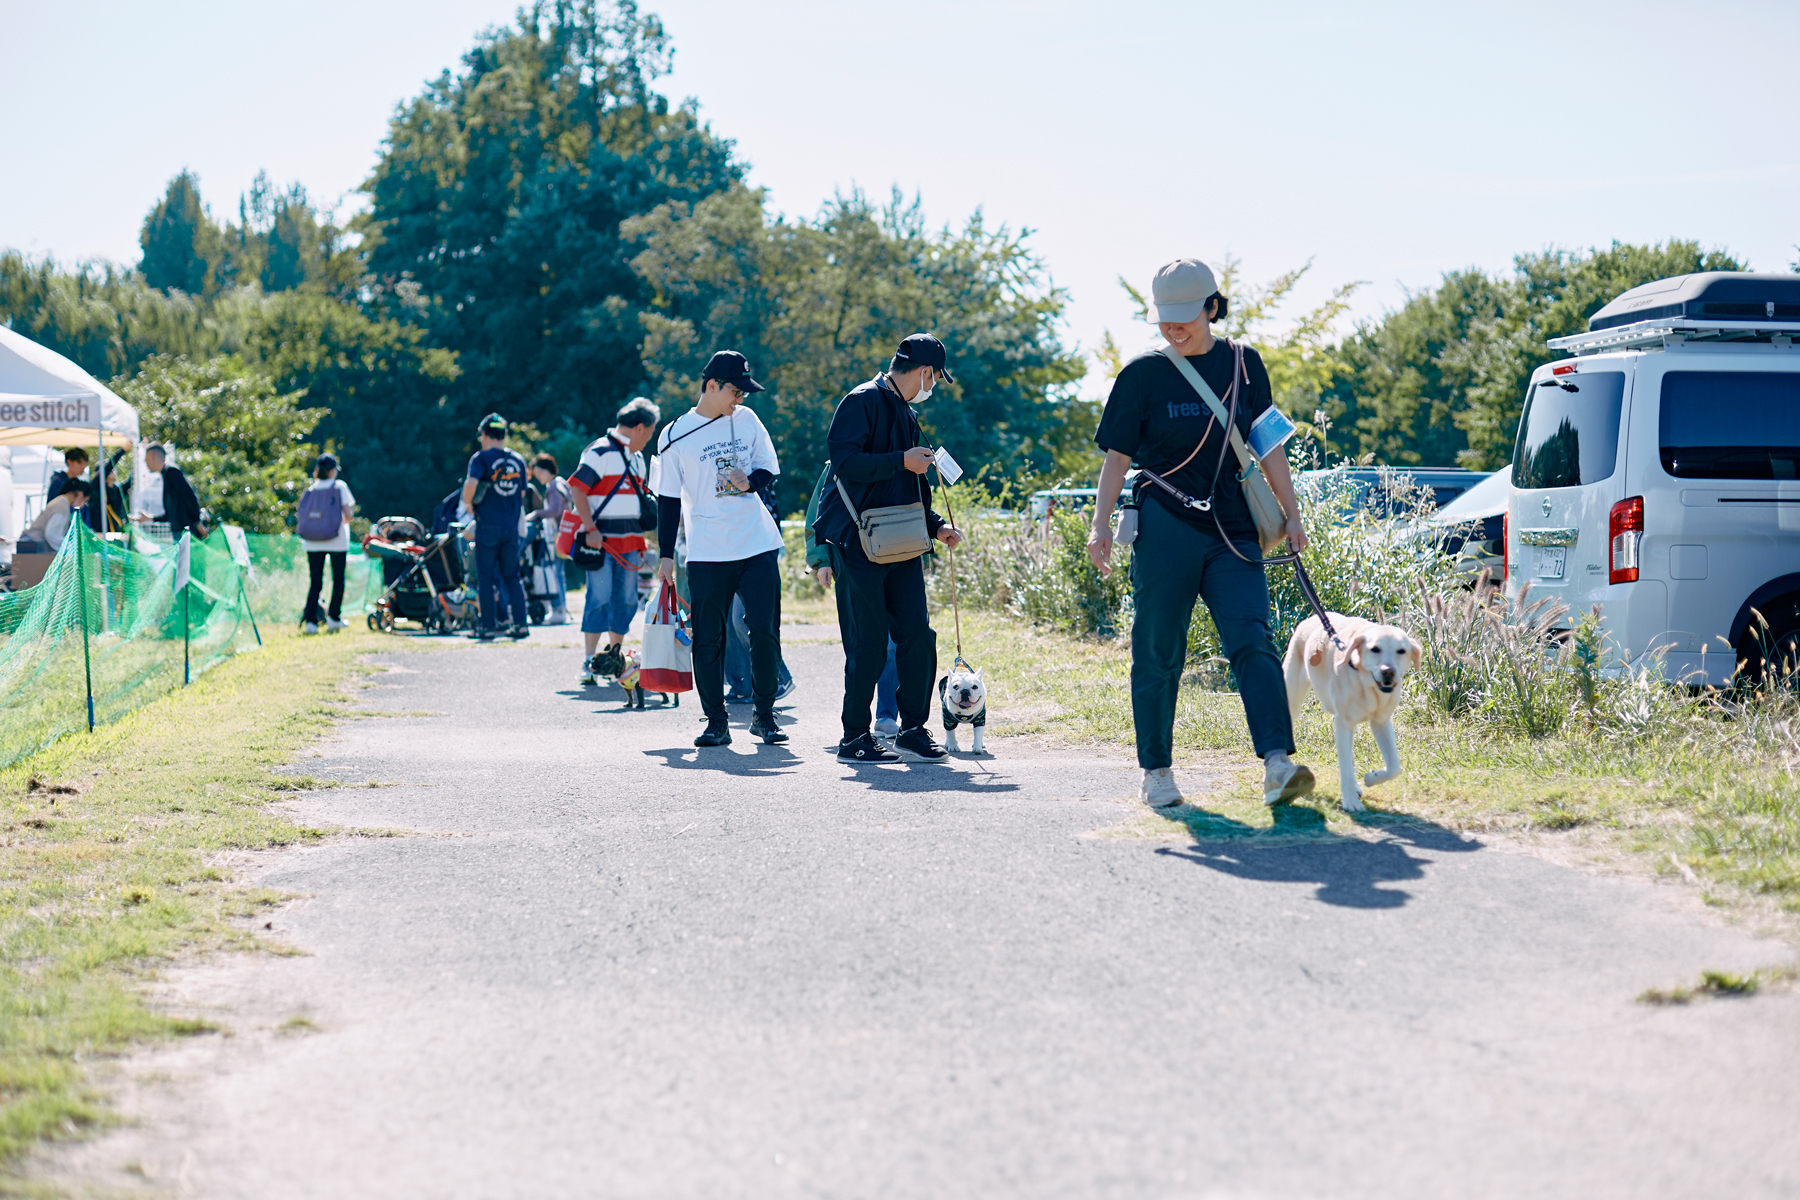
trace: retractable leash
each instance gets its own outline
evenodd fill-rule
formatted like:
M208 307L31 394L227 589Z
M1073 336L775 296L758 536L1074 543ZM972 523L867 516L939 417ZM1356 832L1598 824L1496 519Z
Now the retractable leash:
M963 657L963 607L956 591L956 553L947 544L942 553L950 562L950 616L956 624L956 660L950 663L950 669L956 669L959 663L966 671L974 671L974 667L968 665L968 659ZM950 507L950 486L943 479L943 468L938 465L938 485L943 493L943 513L950 518L950 527L956 527L956 511Z

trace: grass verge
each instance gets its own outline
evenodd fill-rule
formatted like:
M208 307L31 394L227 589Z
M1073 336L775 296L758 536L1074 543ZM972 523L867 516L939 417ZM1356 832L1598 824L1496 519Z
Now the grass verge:
M356 670L358 653L395 644L363 632L308 639L272 630L262 651L239 656L92 735L75 734L0 773L0 1140L0 1184L25 1151L40 1139L77 1135L108 1118L85 1078L83 1058L119 1052L142 1040L211 1033L211 1025L157 1014L144 1004L138 984L155 968L182 953L217 948L266 948L242 918L281 902L279 894L236 886L214 862L223 852L267 849L318 840L325 832L294 824L269 807L276 794L315 782L271 774L347 708L342 682Z
M1149 812L1116 831L1125 836L1166 836L1187 830L1201 837L1340 834L1399 821L1465 831L1591 831L1642 856L1652 868L1699 883L1711 903L1762 898L1800 914L1800 783L1779 765L1721 758L1705 739L1685 737L1634 738L1588 731L1571 720L1557 737L1512 737L1449 720L1428 721L1403 710L1398 722L1405 774L1366 793L1367 814L1347 814L1339 807L1335 750L1329 719L1310 701L1295 732L1300 756L1320 777L1315 803L1272 813L1259 802L1260 780L1238 696L1206 688L1211 681L1198 671L1183 683L1174 741L1191 766L1213 766L1231 780L1202 810L1183 805L1166 818ZM1073 638L991 610L963 611L964 654L985 673L990 699L990 726L997 733L1038 735L1069 744L1132 745L1128 647L1118 642ZM1379 763L1379 753L1364 728L1356 743L1360 770ZM949 658L948 620L938 617L941 660Z

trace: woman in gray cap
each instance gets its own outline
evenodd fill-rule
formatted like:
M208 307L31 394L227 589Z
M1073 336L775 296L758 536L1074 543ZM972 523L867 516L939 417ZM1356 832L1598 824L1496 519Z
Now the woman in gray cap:
M1168 348L1139 355L1122 368L1105 407L1095 440L1105 453L1088 550L1097 570L1109 574L1113 537L1111 519L1126 474L1133 462L1169 486L1137 484L1139 530L1131 567L1134 602L1131 685L1142 800L1154 807L1173 806L1183 799L1172 773L1173 722L1195 600L1205 601L1237 680L1255 750L1265 763L1264 803L1280 805L1312 791L1311 769L1292 761L1293 734L1279 655L1271 637L1270 600L1255 523L1238 478L1238 463L1218 414L1236 405L1235 423L1287 516L1287 541L1297 551L1307 543L1283 446L1295 427L1274 405L1268 374L1256 350L1214 336L1210 324L1227 316L1228 305L1209 266L1195 259L1178 259L1160 268L1153 283L1154 317ZM1212 392L1210 400L1177 360L1184 360Z

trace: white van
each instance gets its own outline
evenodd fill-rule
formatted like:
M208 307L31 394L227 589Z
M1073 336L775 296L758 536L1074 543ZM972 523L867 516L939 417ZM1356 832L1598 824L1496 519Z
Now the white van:
M1793 658L1800 649L1800 346L1800 275L1712 272L1665 279L1629 290L1593 315L1588 332L1547 343L1574 356L1539 368L1530 380L1515 447L1505 541L1507 590L1514 596L1529 582L1533 597L1551 596L1570 606L1570 622L1597 605L1616 658L1637 666L1661 648L1666 677L1723 685L1739 666L1759 677L1766 655ZM1753 619L1752 608L1769 622L1766 634Z

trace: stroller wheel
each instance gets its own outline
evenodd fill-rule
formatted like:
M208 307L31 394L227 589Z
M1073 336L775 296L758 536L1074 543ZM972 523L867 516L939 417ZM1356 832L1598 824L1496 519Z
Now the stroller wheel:
M371 631L377 631L381 630L380 610L374 610L369 613L367 617L367 622L368 626Z
M542 601L534 599L528 602L528 615L531 624L538 625L542 624L547 613L546 607Z

